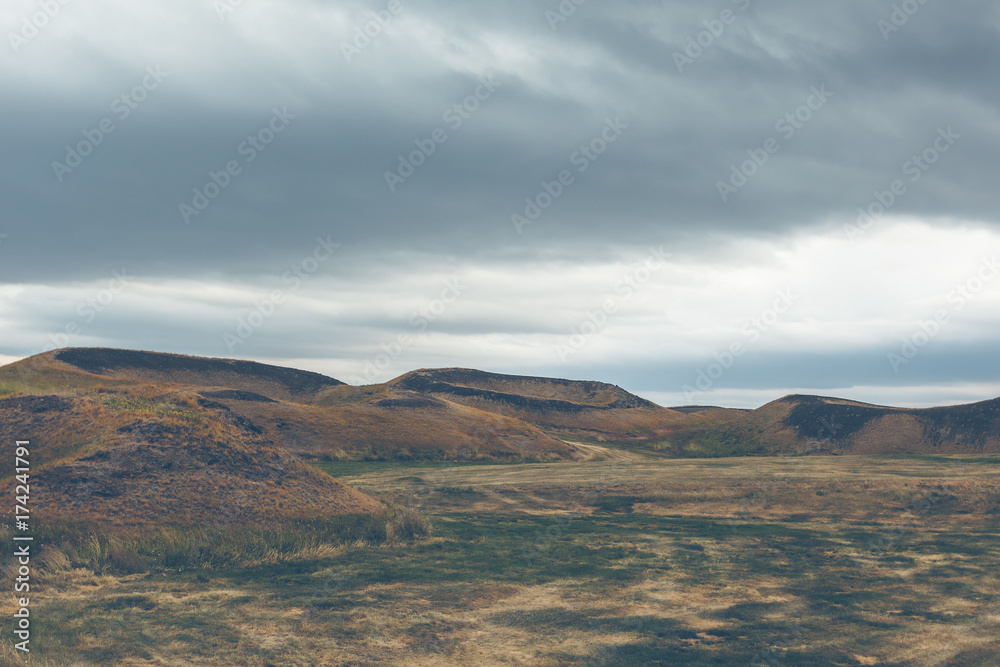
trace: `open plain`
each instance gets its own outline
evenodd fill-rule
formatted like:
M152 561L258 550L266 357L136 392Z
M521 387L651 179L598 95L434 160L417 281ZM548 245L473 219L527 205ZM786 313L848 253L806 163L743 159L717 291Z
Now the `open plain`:
M990 665L1000 651L999 457L837 456L707 459L627 458L591 444L592 461L495 465L442 463L316 462L339 480L392 506L416 509L432 523L432 533L403 539L304 541L225 560L154 562L128 572L127 559L98 558L48 549L36 608L38 648L33 665L376 665ZM223 548L207 539L202 551Z

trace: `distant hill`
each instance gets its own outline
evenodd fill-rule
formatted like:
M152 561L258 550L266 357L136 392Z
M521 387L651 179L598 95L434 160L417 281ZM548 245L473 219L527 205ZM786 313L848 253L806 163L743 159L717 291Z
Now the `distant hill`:
M203 407L241 419L275 447L298 456L339 460L554 460L579 458L577 451L524 421L392 385L379 385L357 388L321 374L247 361L205 358L150 352L89 348L71 348L49 352L0 368L0 397L6 391L36 394L85 395L101 388L123 392L185 392Z
M0 417L10 438L32 432L47 446L49 459L71 467L51 474L64 482L89 465L77 456L90 455L103 447L114 453L104 464L125 470L150 465L139 450L127 449L128 432L128 423L168 418L162 412L172 405L195 421L183 426L190 437L212 442L199 428L216 429L222 442L279 454L290 459L433 461L477 460L506 462L580 460L592 457L595 443L636 449L649 454L674 457L791 454L890 453L975 453L1000 451L1000 399L963 406L911 410L815 396L788 396L751 411L707 406L662 407L608 383L492 373L462 368L420 369L381 384L356 387L317 373L252 362L137 351L72 348L45 353L0 368ZM147 443L158 446L175 432L166 427ZM192 450L190 460L200 461L198 450Z
M289 451L307 457L340 460L453 460L536 461L572 459L577 456L573 449L528 422L468 406L456 401L390 386L376 385L369 387L339 387L326 391L310 404L285 401L267 402L233 394L203 393L205 397L258 425L267 437Z
M772 402L688 440L680 449L690 454L703 455L907 453L911 454L1000 453L1000 398L966 405L918 409L896 408L820 396L790 395Z
M390 384L425 393L439 393L468 398L477 398L513 407L539 411L578 412L588 409L598 409L603 410L637 408L657 409L661 407L613 385L594 381L583 381L490 373L471 369L446 368L442 369L424 369L410 372L394 380Z
M718 406L691 405L687 406L673 406L668 409L685 414L706 413L721 411L727 411L731 413L740 412L748 412L750 411L747 409L725 408Z
M248 361L197 357L171 354L101 348L68 348L52 353L52 359L92 374L127 380L203 386L214 386L257 393L273 399L307 399L326 388L343 385L341 381L317 373Z
M619 442L659 439L685 419L683 414L664 408L613 385L601 382L499 374L459 368L417 370L390 381L387 385L405 389L426 396L433 396L481 410L512 417L564 436Z

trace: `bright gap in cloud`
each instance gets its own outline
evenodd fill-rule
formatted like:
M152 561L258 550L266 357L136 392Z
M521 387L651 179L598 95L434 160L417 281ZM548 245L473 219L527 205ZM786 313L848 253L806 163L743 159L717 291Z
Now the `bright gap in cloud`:
M107 300L108 279L90 284L5 286L0 303L0 322L7 332L2 353L11 359L58 347L80 345L137 348L210 356L270 360L293 359L303 367L350 381L379 382L419 367L462 366L574 377L591 377L595 368L690 367L692 374L737 342L749 352L779 359L796 355L863 354L880 359L942 311L948 320L929 344L991 344L1000 330L1000 281L994 281L993 249L1000 248L1000 233L984 227L941 220L938 224L906 218L886 219L859 238L849 239L838 230L806 233L776 241L731 242L704 256L659 257L648 248L619 249L610 259L519 264L514 261L468 264L450 260L445 271L436 257L401 267L389 264L360 278L327 266L295 288L280 276L262 277L251 283L190 280L135 281ZM775 391L730 390L723 375L706 395L727 404L755 405L778 396ZM638 388L652 393L675 393L689 377L661 377ZM933 387L928 396L952 397L943 388ZM760 387L775 386L775 380L761 376ZM816 387L830 387L826 378L815 378ZM277 290L282 303L268 305Z

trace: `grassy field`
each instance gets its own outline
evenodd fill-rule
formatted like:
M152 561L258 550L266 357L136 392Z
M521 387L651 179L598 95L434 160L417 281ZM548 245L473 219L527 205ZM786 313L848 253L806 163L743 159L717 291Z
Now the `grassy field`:
M110 560L87 568L52 550L38 573L45 586L33 598L35 665L926 665L1000 665L1000 458L918 457L820 457L695 460L648 459L513 465L369 465L329 469L346 483L396 505L418 509L434 526L430 536L393 540L329 540L244 563L235 558L209 567L173 563L130 574ZM23 665L7 648L0 661Z

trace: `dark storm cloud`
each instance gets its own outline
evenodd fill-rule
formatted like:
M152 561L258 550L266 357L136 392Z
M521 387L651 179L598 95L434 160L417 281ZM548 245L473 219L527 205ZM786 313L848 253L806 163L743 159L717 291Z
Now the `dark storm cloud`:
M675 392L709 362L714 332L756 308L719 292L725 270L748 276L810 234L838 244L862 207L916 220L964 239L998 223L995 167L1000 141L995 64L1000 61L1000 7L984 0L814 3L753 0L702 2L404 2L390 25L346 59L342 47L388 3L244 2L220 20L209 1L68 4L27 44L9 45L34 5L26 0L0 9L8 49L0 49L0 288L13 283L0 303L1 355L12 358L57 345L67 324L81 323L70 342L263 359L336 359L335 366L300 364L346 377L399 335L413 332L412 314L432 301L447 275L470 281L467 296L394 360L388 374L432 363L476 365L490 370L597 378L652 391ZM880 264L865 269L788 266L786 275L758 276L760 289L843 280L797 322L809 332L791 348L767 340L716 383L715 389L778 390L783 387L922 386L990 381L995 333L958 324L896 375L885 362L889 339L909 330L928 296L912 285L894 299L915 303L897 328L881 310L887 291L858 289L882 281ZM566 364L555 363L554 348L615 283L587 278L602 266L635 263L650 246L667 248L685 269L665 280L663 299L619 316L622 326ZM222 340L261 298L277 288L295 297L234 353ZM122 269L137 282L94 320L80 321L79 305ZM324 242L341 244L299 293L283 278ZM109 121L115 128L75 167L66 152ZM900 241L878 226L860 241L895 254ZM430 144L435 150L409 173L412 152ZM628 355L662 338L663 344L641 362ZM858 322L886 324L857 335Z
M92 278L125 263L152 275L252 274L279 270L322 233L348 245L357 256L412 248L434 254L495 252L498 248L690 240L711 231L753 235L839 218L846 220L901 174L902 163L932 145L938 129L951 127L962 139L895 206L892 213L996 220L992 167L998 147L997 88L986 84L1000 53L996 8L988 2L928 3L885 40L876 22L891 16L892 3L749 3L663 3L585 4L552 31L545 13L558 3L522 3L489 6L424 2L406 6L396 21L413 29L381 35L349 65L338 48L351 30L326 35L300 24L277 46L232 36L228 22L257 20L238 11L220 23L209 13L184 18L200 24L202 48L210 53L213 33L224 51L202 71L162 54L87 53L100 36L80 37L82 57L60 63L59 77L30 83L16 74L27 58L47 59L43 34L30 53L6 54L2 170L6 242L3 280ZM629 128L520 236L509 218L566 168L575 149L599 136L606 118L619 117ZM105 116L115 119L116 131L59 184L50 164ZM139 82L153 55L169 76L129 119L118 120L108 107L115 96ZM450 138L392 194L383 175L440 126ZM778 139L780 151L724 203L715 186L770 137ZM231 160L241 161L242 173L188 225L177 210ZM237 151L241 142L267 125L275 106L297 116L251 164ZM733 23L679 73L673 56L726 9L733 11ZM501 86L456 130L448 126L442 114L474 92L481 76L493 75ZM790 138L775 130L775 122L799 108L820 85L833 94ZM459 63L465 44L486 45L464 72L442 57L451 50ZM437 50L420 47L426 24L454 41ZM294 2L281 8L294 27L310 5ZM86 89L69 84L77 70L96 84Z

